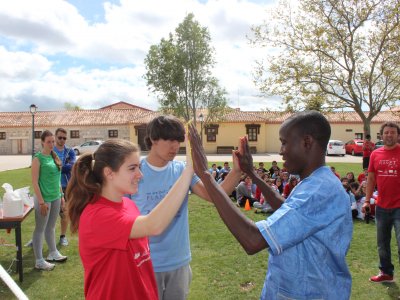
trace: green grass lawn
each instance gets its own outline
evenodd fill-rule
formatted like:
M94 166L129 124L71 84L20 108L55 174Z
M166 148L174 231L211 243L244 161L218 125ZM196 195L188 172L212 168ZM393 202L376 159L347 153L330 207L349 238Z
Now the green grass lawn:
M195 196L191 196L189 207L191 246L193 259L191 263L193 275L189 299L259 299L267 267L268 252L264 251L249 257L232 236L220 219L215 209L211 204L204 201ZM69 247L60 247L61 254L68 255L67 263L59 264L52 272L41 272L34 269L34 256L31 248L23 248L24 281L20 286L30 299L83 299L83 271L80 261L77 246L77 235L69 237L70 243ZM376 233L374 223L367 224L355 221L353 238L347 259L353 279L352 299L396 299L400 294L398 284L373 284L368 281L368 277L378 272L377 266ZM5 230L0 230L0 263L5 269L9 269L15 256L15 246L7 246L14 243L14 231L8 235ZM30 184L30 169L22 169L12 171L0 172L0 186L5 182L10 182L16 189ZM31 237L34 225L34 214L32 213L23 224L22 237L23 244L27 242ZM357 175L361 170L360 164L333 164L341 175L351 170ZM0 299L14 299L7 287L0 280ZM242 210L247 216L255 221L263 219L265 215L255 214L251 211L246 212ZM393 261L397 262L397 250L392 242ZM19 283L14 264L11 268L14 280ZM45 245L43 254L47 255L47 246ZM400 266L395 262L395 269ZM59 232L59 224L57 230L57 237Z

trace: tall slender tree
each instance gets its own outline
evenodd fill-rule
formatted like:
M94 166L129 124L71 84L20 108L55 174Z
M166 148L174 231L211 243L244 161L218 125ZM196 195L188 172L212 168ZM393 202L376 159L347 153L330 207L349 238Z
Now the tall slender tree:
M146 70L145 78L149 89L157 95L162 111L170 113L183 118L188 121L192 119L196 122L197 109L202 108L208 108L208 113L206 122L214 120L219 116L221 111L226 109L227 103L225 96L225 90L219 86L217 78L213 77L211 71L215 63L213 58L214 50L211 46L211 37L206 27L201 27L199 23L194 20L194 16L191 12L176 29L174 34L170 33L168 39L161 39L159 44L151 46L145 60Z
M297 109L312 107L323 109L352 108L363 121L365 133L370 133L370 121L385 106L393 106L400 97L400 25L400 0L300 0L296 2L283 1L269 14L270 18L261 25L252 28L255 34L251 41L257 45L274 48L264 61L259 61L255 71L255 82L262 92L271 95L281 95L286 103Z

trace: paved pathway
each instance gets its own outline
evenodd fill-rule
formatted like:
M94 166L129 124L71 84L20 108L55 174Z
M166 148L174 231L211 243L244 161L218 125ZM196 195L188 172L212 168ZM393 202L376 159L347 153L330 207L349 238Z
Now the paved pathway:
M0 172L2 171L23 168L31 166L31 155L0 155ZM328 156L326 160L328 164L331 162L339 162L358 163L362 164L362 157L358 156L345 155L344 157L336 156ZM281 162L282 160L281 156L276 153L265 153L261 154L254 154L253 157L254 162L271 162L274 160ZM209 161L218 162L232 161L232 157L229 155L207 155ZM176 159L179 160L185 160L185 155L178 155Z

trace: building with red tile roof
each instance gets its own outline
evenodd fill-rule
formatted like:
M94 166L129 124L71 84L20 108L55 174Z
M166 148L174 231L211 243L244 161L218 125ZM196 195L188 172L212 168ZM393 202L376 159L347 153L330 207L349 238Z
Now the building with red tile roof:
M54 132L58 127L64 127L68 132L68 138L67 145L74 146L89 140L103 140L111 138L118 138L127 139L139 144L145 150L144 141L145 127L148 122L161 113L121 101L98 109L85 110L37 111L34 117L35 122L34 143L35 150L40 149L40 135L42 131L47 129ZM203 138L203 144L207 153L225 153L236 147L238 143L238 137L248 135L250 145L254 152L279 152L280 144L278 134L281 123L289 117L292 113L271 111L243 111L239 109L227 109L217 122L200 122L197 116L197 127ZM30 154L32 150L32 116L30 112L0 112L0 154ZM331 124L332 130L331 139L341 140L345 142L354 138L363 138L363 125L361 119L355 112L345 111L324 114ZM379 128L382 123L389 120L400 123L400 110L381 111L371 122L371 136L373 141L379 139ZM203 114L205 120L207 120L207 110L198 110L197 115Z

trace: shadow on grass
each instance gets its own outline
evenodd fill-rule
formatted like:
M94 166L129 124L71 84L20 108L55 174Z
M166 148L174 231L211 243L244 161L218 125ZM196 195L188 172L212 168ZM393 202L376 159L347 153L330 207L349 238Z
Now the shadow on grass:
M400 291L398 286L397 283L393 282L394 283L382 283L382 285L384 285L386 287L388 295L391 299L400 299Z
M0 263L22 290L24 291L32 285L34 285L37 280L40 279L40 273L38 270L37 274L34 274L36 270L32 271L33 253L28 253L34 251L23 249L23 282L19 282L19 275L16 268L16 261L15 252L12 248L2 252ZM0 279L0 299L15 299L11 290Z

